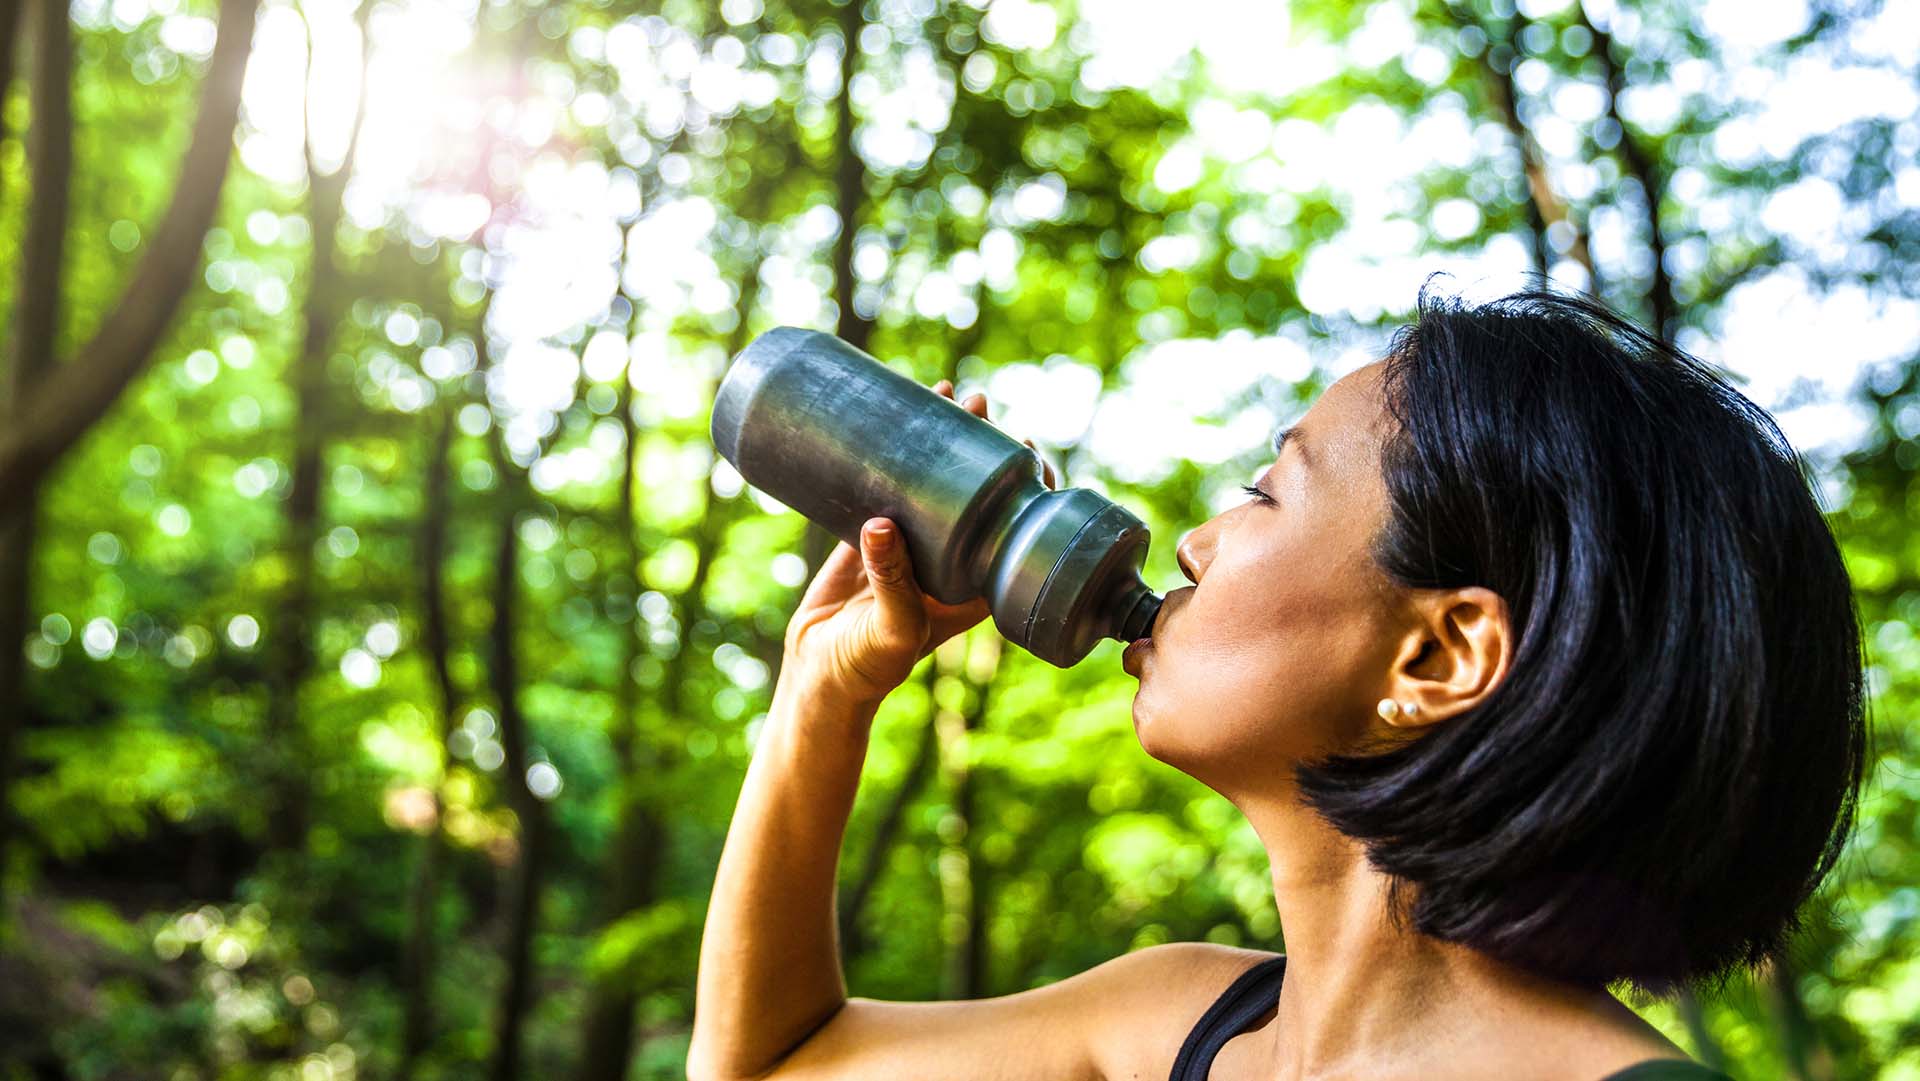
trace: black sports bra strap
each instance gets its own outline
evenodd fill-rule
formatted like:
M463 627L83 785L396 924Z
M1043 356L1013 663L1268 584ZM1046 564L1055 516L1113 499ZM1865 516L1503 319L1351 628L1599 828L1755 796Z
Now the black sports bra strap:
M1173 1066L1170 1081L1205 1081L1213 1061L1223 1045L1276 1003L1287 957L1283 954L1257 964L1237 978L1205 1011L1184 1042Z

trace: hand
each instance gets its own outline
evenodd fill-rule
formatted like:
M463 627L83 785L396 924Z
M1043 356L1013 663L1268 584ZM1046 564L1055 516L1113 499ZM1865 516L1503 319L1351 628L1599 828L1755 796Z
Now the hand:
M939 601L918 589L905 543L895 522L877 516L862 524L859 552L844 541L837 544L808 587L786 630L782 672L794 670L827 684L828 692L855 706L873 706L904 681L917 663L941 644L985 619L991 612L984 596L954 606ZM987 398L976 392L961 406L980 418L987 419ZM1043 460L1043 481L1050 490L1056 487L1055 473ZM953 385L943 378L932 389L952 400Z

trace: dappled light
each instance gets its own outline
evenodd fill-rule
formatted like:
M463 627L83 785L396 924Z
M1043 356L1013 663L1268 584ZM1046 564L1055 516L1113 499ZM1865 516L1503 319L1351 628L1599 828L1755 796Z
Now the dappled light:
M1691 1054L1740 1078L1920 1078L1912 1021L1919 996L1920 554L1912 535L1920 411L1920 5L1874 0L1380 0L1352 5L1221 0L731 0L620 6L565 0L27 0L0 6L0 494L0 797L0 1078L684 1078L702 929L723 840L781 683L788 620L838 540L744 478L709 435L715 391L733 355L778 325L834 332L916 381L989 396L992 422L1035 447L1062 480L1127 506L1152 530L1144 577L1157 592L1185 584L1175 546L1273 464L1273 437L1337 378L1381 357L1424 283L1482 300L1541 282L1598 298L1719 370L1780 422L1843 544L1866 637L1876 742L1858 828L1787 957L1714 990L1628 1004ZM988 621L936 649L879 708L839 864L838 925L851 994L893 1000L984 998L1039 987L1163 941L1284 949L1266 850L1225 798L1142 751L1118 641L1063 670L1007 643Z

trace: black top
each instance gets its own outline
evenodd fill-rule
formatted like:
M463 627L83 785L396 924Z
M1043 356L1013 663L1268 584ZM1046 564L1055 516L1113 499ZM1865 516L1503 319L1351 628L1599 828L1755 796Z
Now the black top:
M1277 1003L1287 957L1279 954L1242 974L1211 1004L1188 1035L1176 1059L1169 1081L1206 1081L1213 1061L1222 1046ZM1661 1059L1645 1061L1609 1075L1599 1081L1732 1081L1727 1076L1690 1061Z

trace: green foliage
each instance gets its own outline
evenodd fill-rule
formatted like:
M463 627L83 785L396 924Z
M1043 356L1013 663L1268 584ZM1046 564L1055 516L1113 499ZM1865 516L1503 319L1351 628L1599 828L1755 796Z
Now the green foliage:
M569 1076L597 995L632 999L631 1077L682 1077L705 900L807 567L804 523L717 465L707 433L712 387L733 349L780 322L833 327L835 274L847 274L874 353L915 378L989 390L1010 427L1031 426L1069 484L1098 488L1140 513L1154 532L1149 581L1179 583L1172 544L1268 460L1265 436L1348 366L1377 352L1414 300L1397 257L1479 273L1542 253L1560 280L1580 272L1565 232L1535 233L1529 180L1494 91L1502 64L1528 92L1520 120L1566 137L1548 148L1574 230L1593 237L1601 297L1646 319L1659 265L1670 271L1677 341L1704 351L1723 333L1741 287L1782 271L1819 293L1912 303L1920 229L1911 194L1920 123L1872 114L1749 156L1715 143L1761 108L1733 83L1835 54L1878 8L1816 3L1804 31L1745 59L1724 52L1686 3L1634 5L1613 56L1644 95L1626 121L1580 112L1607 75L1579 5L1296 2L1271 63L1303 74L1263 89L1223 84L1225 60L1183 48L1160 70L1101 74L1094 13L1059 4L1052 35L1010 41L1005 3L866 1L855 85L839 86L840 7L817 0L673 0L649 15L598 3L489 4L455 27L399 0L375 2L368 124L336 237L344 291L309 388L298 367L314 278L314 191L302 160L303 11L338 51L352 13L318 4L267 6L234 165L194 289L143 373L40 490L28 610L15 628L26 660L4 865L0 1077L55 1061L74 1079L397 1076L410 1002L433 1007L414 1077L475 1077L493 1052L530 791L547 837L521 1076ZM1004 994L1070 976L1128 949L1179 939L1282 948L1265 849L1230 803L1139 749L1115 642L1064 672L994 642L976 629L881 709L841 864L844 901L888 828L846 967L852 993L895 1000L951 996L966 935L985 936L984 994ZM1636 1008L1693 1052L1710 1036L1736 1076L1920 1077L1920 756L1911 719L1920 703L1920 354L1901 338L1861 388L1871 432L1816 465L1853 573L1874 670L1875 767L1848 855L1811 912L1783 980L1765 972L1704 1003L1700 1033L1669 1003ZM76 4L76 172L62 354L113 310L168 201L201 80L195 43L212 5ZM1348 187L1334 133L1385 116L1461 135L1436 161L1408 160L1384 202ZM0 104L0 308L19 292L31 105L20 80ZM1857 241L1825 246L1759 226L1770 199L1810 176L1832 182ZM442 701L426 596L434 435L451 416L442 582L450 701ZM309 576L288 515L301 420L319 429L318 509ZM835 115L846 91L860 127L852 266L833 265L843 195ZM1136 395L1131 443L1167 448L1149 465L1114 460L1069 388L1110 410ZM277 848L268 811L288 760L312 791L304 841ZM496 676L501 641L517 663L527 769L514 777ZM516 622L496 641L496 552L503 529L517 531ZM355 95L352 65L316 68L316 117L343 124ZM296 632L312 645L310 670L289 688L275 658ZM1148 362L1205 343L1185 376L1167 381ZM1658 230L1623 144L1652 161ZM270 727L275 693L297 702L294 739ZM425 934L436 961L416 990L406 960ZM913 770L931 724L935 761Z

